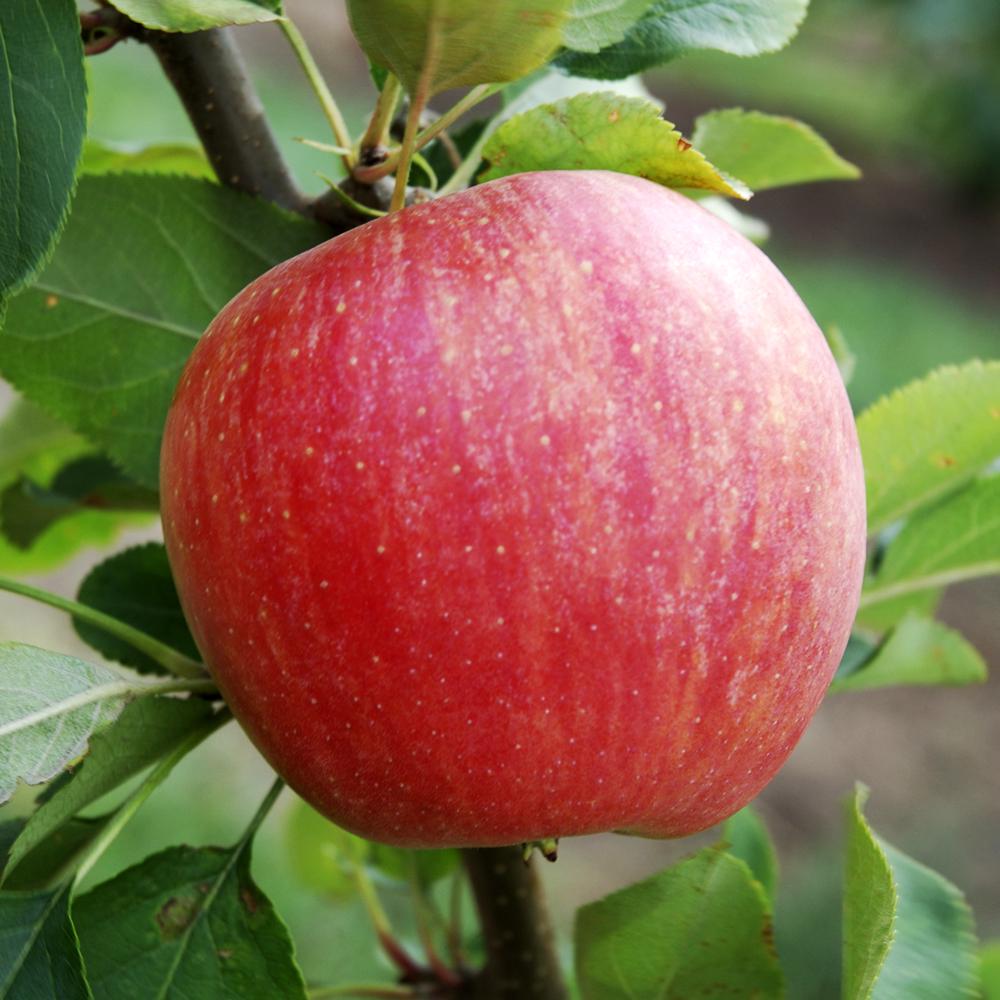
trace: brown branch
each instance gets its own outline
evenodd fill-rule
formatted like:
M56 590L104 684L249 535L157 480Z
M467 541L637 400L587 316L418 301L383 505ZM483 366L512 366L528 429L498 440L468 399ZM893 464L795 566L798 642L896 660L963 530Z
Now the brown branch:
M487 959L484 969L473 979L471 996L479 1000L565 1000L567 992L555 952L553 937L538 878L532 863L525 864L520 847L467 849L462 852L480 918Z
M275 139L262 106L229 29L217 29L183 34L149 31L143 37L155 54L183 104L220 182L232 188L262 197L288 209L308 213L307 200L296 184Z

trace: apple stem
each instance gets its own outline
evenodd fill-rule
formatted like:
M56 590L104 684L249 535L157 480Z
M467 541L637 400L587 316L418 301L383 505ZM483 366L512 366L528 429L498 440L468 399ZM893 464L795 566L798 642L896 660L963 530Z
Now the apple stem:
M354 161L351 137L344 118L310 51L304 38L295 23L289 17L285 16L278 19L279 25L300 64L329 124L336 143L349 151L342 158L345 170L350 174Z
M400 82L394 74L388 73L365 133L360 141L360 162L362 166L370 166L387 158L391 124L403 89Z
M486 965L473 981L475 997L487 1000L564 1000L568 995L554 947L554 940L535 867L524 863L520 846L504 848L466 849L461 853L469 876L480 920L487 957Z

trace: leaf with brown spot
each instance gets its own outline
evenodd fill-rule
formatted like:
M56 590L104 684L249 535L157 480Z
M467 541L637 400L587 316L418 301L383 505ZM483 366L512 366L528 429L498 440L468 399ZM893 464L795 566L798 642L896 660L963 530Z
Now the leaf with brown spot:
M271 1000L276 997L305 1000L305 986L295 963L289 934L269 901L250 877L250 841L242 841L231 849L174 847L154 855L76 900L73 912L93 994L103 1000L133 1000L141 996L238 997L242 1000Z

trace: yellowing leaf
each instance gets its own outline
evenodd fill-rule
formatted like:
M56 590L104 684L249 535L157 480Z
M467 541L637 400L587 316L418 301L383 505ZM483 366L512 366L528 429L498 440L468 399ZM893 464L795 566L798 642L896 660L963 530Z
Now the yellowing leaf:
M703 189L747 200L751 192L740 182L725 176L675 130L672 124L662 118L656 105L640 98L630 98L614 92L588 93L538 106L505 122L491 137L482 154L492 164L480 179L487 180L515 173L540 170L601 169L636 175L671 188Z

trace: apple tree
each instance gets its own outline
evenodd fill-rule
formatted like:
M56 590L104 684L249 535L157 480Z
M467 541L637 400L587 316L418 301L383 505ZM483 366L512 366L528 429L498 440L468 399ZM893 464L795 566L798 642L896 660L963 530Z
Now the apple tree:
M1 821L0 997L258 997L783 997L785 976L771 939L777 865L767 829L748 803L786 759L823 696L890 686L981 682L986 666L966 638L934 618L943 588L1000 569L1000 364L977 362L933 371L853 417L847 399L851 352L835 330L825 336L760 249L767 227L744 209L754 190L859 176L811 127L795 119L733 108L703 114L685 139L641 81L642 72L699 49L753 57L791 42L808 0L689 2L670 0L347 0L352 30L369 63L374 96L365 128L352 133L299 28L275 0L113 0L81 13L72 0L7 0L1 11L0 372L21 395L0 423L0 589L64 611L94 655L87 660L13 641L0 645L0 793L32 803ZM995 949L979 953L971 911L957 887L879 837L865 819L862 786L846 806L842 971L844 998L1000 996ZM86 876L179 762L235 719L279 774L235 844L162 849L96 885ZM361 900L386 963L382 982L305 982L286 925L251 873L253 839L288 781L301 798L290 807L290 839L332 894ZM571 943L553 939L535 868L565 837L596 831L682 837L725 821L714 845L578 911ZM113 149L87 139L86 58L113 58L119 42L147 47L181 99L202 145ZM232 25L269 22L288 39L329 125L330 182L318 199L299 190L232 41ZM160 513L166 540L120 551L90 569L73 600L33 586L25 577ZM386 884L409 887L415 932L401 936L382 902Z

